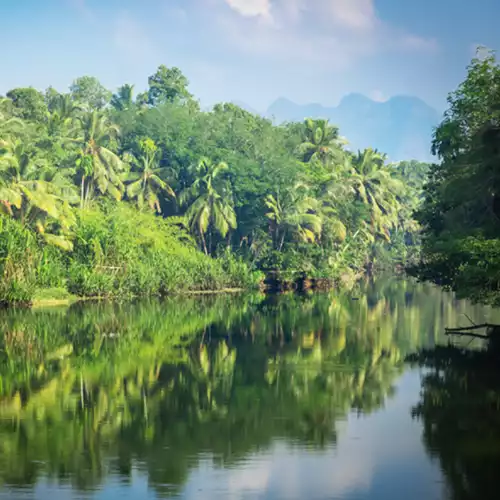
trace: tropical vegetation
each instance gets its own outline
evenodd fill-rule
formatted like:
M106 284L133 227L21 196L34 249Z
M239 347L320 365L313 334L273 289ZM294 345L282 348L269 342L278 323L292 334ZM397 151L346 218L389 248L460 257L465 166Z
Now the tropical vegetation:
M411 213L418 204L427 166L415 162L389 163L385 155L373 150L351 153L336 127L323 119L278 125L226 102L204 112L188 90L188 81L179 69L162 66L148 80L148 90L135 96L133 85L123 85L113 94L94 77L85 76L75 80L67 93L50 88L43 93L31 87L12 89L0 102L0 302L30 301L46 289L64 290L76 296L107 296L170 293L174 291L246 287L256 285L270 270L291 277L302 274L334 280L351 280L368 270L411 263L418 246L418 227Z
M449 108L434 135L433 150L440 160L439 164L431 166L429 182L425 188L424 202L418 211L417 218L423 229L423 245L421 262L413 271L417 276L457 291L461 296L487 303L500 304L500 91L500 67L493 53L481 49L469 67L466 79L448 98Z

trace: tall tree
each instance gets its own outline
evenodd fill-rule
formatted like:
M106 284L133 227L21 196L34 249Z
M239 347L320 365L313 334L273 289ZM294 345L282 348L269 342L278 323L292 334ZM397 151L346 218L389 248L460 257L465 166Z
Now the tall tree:
M159 167L159 158L161 151L151 138L146 138L139 141L140 155L132 159L133 170L127 174L126 179L129 183L126 188L127 196L131 199L136 201L139 208L143 208L145 204L152 210L161 213L160 195L164 195L175 199L175 193L169 184L162 178L170 169Z
M134 105L134 85L125 84L118 88L117 93L113 94L110 104L115 110L120 111L130 110Z
M274 245L276 250L281 251L286 240L287 235L296 238L300 241L312 243L316 241L321 234L322 228L322 220L319 214L320 207L319 203L316 199L309 196L309 188L303 184L297 184L284 192L266 196L265 203L269 211L266 215L271 222L271 231L273 235Z
M351 181L359 200L369 208L371 228L374 236L380 236L388 241L390 240L390 231L397 223L399 204L398 196L403 190L402 182L391 175L391 170L385 166L386 157L375 150L368 148L356 155L352 161L353 168Z
M72 98L83 106L89 111L97 110L101 110L110 103L112 93L102 85L97 78L89 76L84 76L76 79L70 87Z
M54 170L43 160L36 158L21 141L2 141L0 145L0 213L8 214L17 218L23 223L32 225L48 242L67 250L71 249L72 245L68 237L69 232L75 221L69 202L71 198L65 198L64 194L68 184L62 183L56 179ZM71 195L71 187L65 193Z
M47 131L49 136L54 137L69 136L69 133L79 112L81 111L81 107L73 100L69 94L59 94L55 96L52 96L50 105L46 120L47 124Z
M320 119L315 120L311 119L307 119L304 123L304 141L299 148L299 154L303 162L310 162L315 160L319 160L323 163L341 156L341 150L343 142L339 137L337 127L330 124L328 120Z
M195 180L192 185L181 193L180 198L181 205L188 205L186 213L191 231L200 237L204 251L208 255L208 250L205 235L213 231L224 237L237 227L236 215L233 208L227 186L222 184L222 176L230 170L225 162L213 163L209 158L201 158L194 169Z
M76 141L81 144L80 156L78 162L80 172L81 208L87 203L95 190L103 194L109 194L117 200L121 200L125 186L118 175L125 170L125 165L118 155L109 148L110 141L120 133L118 127L110 123L106 116L96 111L91 111L79 117L81 129L81 137Z
M430 179L425 189L425 199L417 217L423 228L423 250L422 261L417 273L420 278L431 280L452 288L461 295L487 302L500 303L500 183L500 92L500 67L493 54L481 49L481 57L474 58L469 66L467 76L461 85L448 98L449 107L434 134L433 151L441 162L431 168Z
M17 88L9 91L6 95L12 102L13 106L14 115L22 119L30 121L39 122L43 121L48 110L44 98L43 94L31 87L29 88Z
M191 99L192 97L188 90L189 82L179 68L175 67L171 68L161 65L154 75L150 76L148 80L149 85L148 98L149 105L156 106L163 103L181 100Z

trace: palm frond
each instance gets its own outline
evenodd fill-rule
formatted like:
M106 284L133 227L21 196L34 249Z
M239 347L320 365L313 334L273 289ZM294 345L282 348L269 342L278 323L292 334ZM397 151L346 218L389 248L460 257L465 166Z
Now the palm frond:
M73 244L68 238L64 236L51 234L47 233L44 233L43 236L47 244L55 246L69 252L73 250Z

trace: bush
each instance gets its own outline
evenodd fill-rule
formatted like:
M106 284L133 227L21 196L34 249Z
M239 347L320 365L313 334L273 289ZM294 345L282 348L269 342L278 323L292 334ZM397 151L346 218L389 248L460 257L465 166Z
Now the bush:
M29 302L43 289L62 289L71 294L83 297L127 297L145 295L163 295L183 292L256 287L262 278L261 274L251 271L244 262L227 251L218 259L214 259L200 252L191 237L183 230L170 221L123 204L105 205L101 209L80 211L75 231L73 252L66 252L58 248L45 245L36 234L10 219L2 218L0 229L0 271L3 277L0 287L0 300L7 302Z
M37 269L41 259L42 253L37 241L36 235L17 222L10 218L0 215L0 302L30 302L36 288Z

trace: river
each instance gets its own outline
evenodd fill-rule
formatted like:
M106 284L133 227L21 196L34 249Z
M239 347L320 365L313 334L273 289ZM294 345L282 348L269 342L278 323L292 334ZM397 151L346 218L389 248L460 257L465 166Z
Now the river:
M187 297L129 303L76 304L68 308L0 311L0 499L36 499L250 499L435 500L494 498L500 459L500 391L491 379L478 381L466 366L426 367L405 362L406 355L447 342L443 335L445 327L500 321L500 311L461 301L435 287L395 278L378 278L349 292L311 295Z

